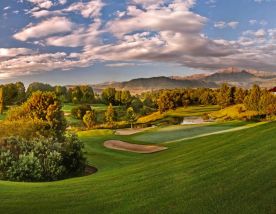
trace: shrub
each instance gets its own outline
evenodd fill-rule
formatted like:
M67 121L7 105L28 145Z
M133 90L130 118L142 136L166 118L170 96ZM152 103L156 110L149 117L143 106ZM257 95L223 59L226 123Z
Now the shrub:
M89 128L93 127L96 123L96 112L93 110L89 111L87 111L83 118L83 121L87 128Z
M54 131L52 130L50 126L47 122L35 119L22 119L15 121L11 121L5 120L0 122L0 138L5 138L13 136L19 136L23 138L28 139L37 138L43 136L47 138L55 135Z
M53 92L43 92L39 91L33 93L29 99L19 107L12 108L7 114L6 120L14 122L21 120L39 120L48 124L50 128L53 132L54 137L61 139L62 138L66 128L66 122L63 111L61 110L62 106L61 103Z
M83 105L76 107L72 108L71 113L71 114L74 118L82 120L87 111L91 111L92 110L90 105Z
M86 162L83 151L83 145L75 135L68 135L63 142L59 142L57 139L49 138L39 138L28 140L16 137L5 138L0 141L0 178L2 179L16 181L49 181L61 179L82 173L84 170Z

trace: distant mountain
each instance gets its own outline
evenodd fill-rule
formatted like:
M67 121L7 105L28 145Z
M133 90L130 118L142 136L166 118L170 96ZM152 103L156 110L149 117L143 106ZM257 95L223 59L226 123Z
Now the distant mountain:
M267 72L252 70L247 70L236 68L226 68L200 79L207 82L214 82L217 84L228 83L228 84L247 88L251 87L253 84L257 84L261 86L262 87L272 87L275 85L276 79L276 74L272 72Z
M218 85L214 83L209 81L209 82L202 80L174 79L169 77L154 77L150 78L141 78L135 79L128 81L119 83L103 84L98 84L93 86L93 88L97 91L99 91L107 87L113 87L117 89L124 90L129 90L133 93L140 93L146 91L165 89L184 88L196 88L200 87L211 88L216 88L217 86Z
M217 82L238 82L251 81L257 78L255 75L248 72L244 70L243 71L237 72L221 72L215 73L203 78L204 80L210 82L208 81Z
M147 78L142 78L134 79L129 81L121 82L106 82L101 84L91 85L97 93L101 92L104 88L111 87L115 88L119 90L128 90L134 93L139 93L147 91L158 90L163 89L186 88L196 88L200 87L207 88L218 88L222 83L226 83L230 85L248 88L254 84L258 84L262 87L268 88L272 88L276 86L276 73L252 70L248 70L231 67L229 68L225 68L213 73L209 73L199 74L188 76L157 77Z

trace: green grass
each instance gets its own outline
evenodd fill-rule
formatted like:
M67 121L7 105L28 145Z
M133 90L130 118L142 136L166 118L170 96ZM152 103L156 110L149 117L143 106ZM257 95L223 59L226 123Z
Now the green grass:
M5 114L0 114L0 121L5 119L6 118L6 114L4 113Z
M89 176L48 183L17 183L0 181L0 213L138 213L181 213L196 214L200 213L249 214L276 213L276 186L275 182L276 174L276 123L269 123L244 130L205 137L166 145L170 148L165 151L149 155L136 154L120 151L115 151L104 148L102 144L104 140L111 139L134 140L138 136L148 137L147 143L152 143L152 132L162 133L163 129L152 130L143 134L122 137L113 135L111 130L95 130L79 133L80 138L85 142L89 162L99 169L96 174ZM165 128L168 136L178 131L178 127ZM223 127L230 126L234 127L242 125L237 123L223 123ZM166 134L162 134L159 138L163 139Z
M202 116L207 113L215 112L215 111L219 110L219 106L189 106L187 107L182 107L178 108L175 110L171 110L162 114L159 112L155 112L149 115L139 118L137 122L140 123L150 123L158 125L163 124L179 124L183 119L183 117L192 116Z

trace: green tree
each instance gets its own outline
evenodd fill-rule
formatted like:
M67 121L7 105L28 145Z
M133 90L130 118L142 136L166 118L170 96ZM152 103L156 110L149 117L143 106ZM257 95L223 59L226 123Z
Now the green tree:
M115 117L115 112L113 107L111 103L110 103L108 107L106 112L105 113L105 118L107 123L109 124L113 124Z
M129 91L127 90L123 90L121 94L121 101L123 105L129 106L132 100L132 97Z
M132 108L133 108L135 112L139 112L143 107L143 104L141 100L137 97L136 97L132 99L131 104L130 104Z
M81 101L83 103L93 103L95 97L94 92L92 88L93 87L91 87L87 85L82 85L81 87L80 85L81 94L82 92Z
M96 112L93 110L89 111L87 111L83 118L83 121L87 128L92 128L96 123Z
M131 128L133 128L133 123L136 121L137 117L136 119L136 114L133 108L131 107L130 106L127 110L127 119L130 124L131 124Z
M33 94L32 93L39 91L44 92L50 92L54 91L54 89L51 85L43 83L38 82L34 82L30 84L27 90L26 95L28 97L29 97Z
M102 98L103 102L107 104L112 103L110 104L115 105L115 96L116 92L115 88L107 88L105 89L104 89L101 96L102 96Z

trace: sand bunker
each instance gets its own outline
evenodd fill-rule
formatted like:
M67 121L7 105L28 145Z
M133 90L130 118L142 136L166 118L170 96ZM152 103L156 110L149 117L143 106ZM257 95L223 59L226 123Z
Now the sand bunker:
M130 129L132 128L123 129L119 129L115 131L115 134L118 135L126 136L131 135L145 131L149 129L154 128L154 125L153 127L143 128L136 128Z
M153 145L143 145L133 144L121 141L114 140L104 141L104 146L107 148L112 149L126 151L138 153L142 153L146 154L153 153L165 150L168 148L166 147L159 146Z

